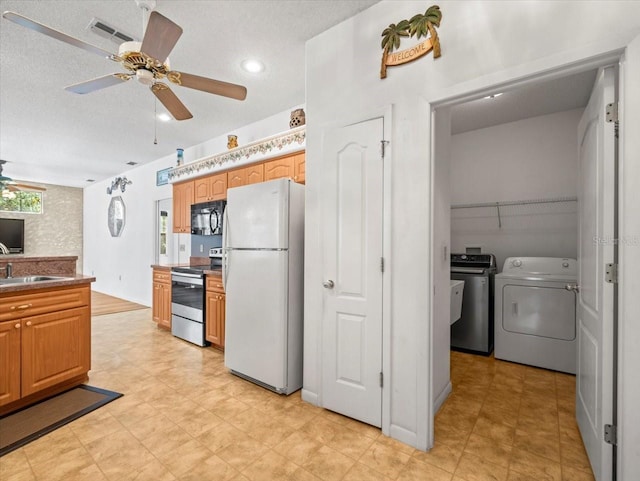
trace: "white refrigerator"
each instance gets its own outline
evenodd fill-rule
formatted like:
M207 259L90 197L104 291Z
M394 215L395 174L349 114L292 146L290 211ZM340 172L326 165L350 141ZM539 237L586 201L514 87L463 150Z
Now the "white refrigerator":
M302 388L303 303L304 187L286 178L233 188L227 190L227 203L224 215L223 242L225 257L223 264L223 281L226 294L225 346L225 365L232 373L279 393L289 394Z

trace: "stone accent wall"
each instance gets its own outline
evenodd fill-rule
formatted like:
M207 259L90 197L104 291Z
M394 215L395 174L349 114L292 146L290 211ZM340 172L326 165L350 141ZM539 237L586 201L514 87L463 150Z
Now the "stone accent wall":
M44 186L47 190L43 192L43 214L33 214L0 212L0 217L7 218L19 218L25 220L25 243L24 256L30 257L53 256L77 256L76 272L82 273L83 227L83 192L81 188L68 187L46 184L37 184Z

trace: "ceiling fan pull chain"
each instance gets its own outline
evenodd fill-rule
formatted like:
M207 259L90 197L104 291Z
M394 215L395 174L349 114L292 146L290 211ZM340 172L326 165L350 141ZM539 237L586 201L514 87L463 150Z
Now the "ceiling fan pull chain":
M154 145L157 145L157 98L154 97Z

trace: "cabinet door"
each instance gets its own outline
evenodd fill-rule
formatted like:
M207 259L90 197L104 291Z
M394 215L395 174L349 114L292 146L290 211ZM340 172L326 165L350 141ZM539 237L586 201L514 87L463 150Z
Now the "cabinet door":
M196 179L194 182L194 203L206 202L210 200L209 185L210 181L210 177L205 177L200 179Z
M293 178L293 167L292 156L290 156L277 159L272 161L268 161L264 163L264 180L266 181L281 178Z
M241 168L239 169L235 169L227 173L227 188L231 188L246 185L247 181L246 176L246 168Z
M21 369L21 358L20 354L21 336L21 324L19 320L0 323L0 406L7 404L20 399L21 395L21 387L20 383Z
M161 291L160 300L160 312L159 325L171 329L171 284L160 284Z
M194 202L194 181L193 181L173 185L173 233L191 233L191 206Z
M224 347L224 295L214 291L207 291L206 296L206 311L207 313L205 329L206 339L217 346Z
M226 199L227 183L227 172L215 175L211 177L210 182L209 190L210 194L210 200L221 200Z
M294 155L293 159L294 177L293 177L295 182L303 184L305 183L305 153Z
M246 184L250 184L259 183L264 181L264 166L262 163L260 164L253 165L245 168Z
M153 285L152 313L152 318L154 322L159 323L162 313L162 306L161 302L162 298L162 284L160 283L154 282Z
M23 397L83 374L89 371L91 358L90 347L91 343L90 332L90 311L87 307L24 318L22 322L22 354L21 358L22 370L22 393Z

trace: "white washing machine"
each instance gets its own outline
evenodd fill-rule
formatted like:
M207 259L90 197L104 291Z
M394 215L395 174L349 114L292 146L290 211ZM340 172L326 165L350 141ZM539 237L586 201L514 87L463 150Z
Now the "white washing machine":
M511 257L506 259L501 273L495 276L495 358L575 374L576 368L576 293L566 288L575 284L577 280L577 263L575 259L565 258L530 257Z

